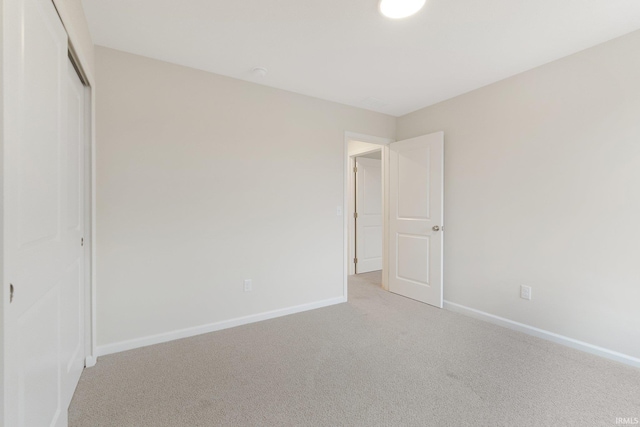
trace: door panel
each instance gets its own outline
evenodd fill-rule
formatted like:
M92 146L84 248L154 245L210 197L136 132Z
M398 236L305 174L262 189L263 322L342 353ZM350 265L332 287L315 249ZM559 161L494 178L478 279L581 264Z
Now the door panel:
M18 391L19 397L19 423L14 425L27 426L48 426L63 425L61 418L62 405L59 399L60 379L60 366L58 362L60 341L59 330L60 303L59 286L55 286L34 304L35 305L19 317L16 328L19 337L25 337L20 341L19 380Z
M402 279L421 285L429 286L429 263L419 261L429 259L429 251L431 242L429 236L408 235L399 233L397 239L397 266L397 276Z
M389 227L390 233L389 270L389 291L394 292L442 308L443 203L443 132L432 134L390 144L389 187Z
M62 117L60 109L64 104L63 81L66 64L66 36L59 21L53 23L50 15L52 6L42 4L42 0L24 0L22 14L25 19L24 25L25 29L21 66L18 72L22 72L20 88L23 101L19 107L19 120L20 144L17 144L16 158L22 172L16 177L18 187L19 225L19 241L20 249L26 249L30 246L39 246L60 238L61 166L59 160L64 129L61 122Z
M363 273L382 269L383 241L382 196L382 165L380 160L360 157L355 159L357 167L356 186L356 210L357 214L356 225L356 257L358 261L356 265L356 273Z
M14 285L14 299L6 306L7 320L5 327L7 375L7 392L5 396L5 426L64 425L66 419L61 401L60 320L61 267L66 261L62 229L64 216L63 191L64 173L63 160L66 108L67 37L51 2L46 0L5 1L6 34L23 36L7 41L6 82L5 86L6 116L5 163L6 281Z
M70 105L71 96L67 36L51 0L17 0L4 3L5 89L5 153L4 157L5 183L5 286L14 285L13 301L5 300L5 344L6 382L4 426L66 426L70 391L82 368L78 361L84 351L83 313L84 265L83 250L80 244L84 216L83 175L78 175L78 169L84 171L84 118L80 129L74 129L68 112L75 108L84 115L84 105Z
M397 205L398 217L402 219L429 219L430 152L431 150L429 146L423 147L418 146L417 148L407 149L400 154L396 152L397 156L398 188L398 201ZM421 197L416 197L416 195L421 195Z
M63 407L68 407L84 367L84 303L85 299L84 248L83 242L85 210L84 178L85 174L85 148L87 140L85 113L85 88L81 82L73 65L69 61L67 69L67 112L66 163L66 184L67 194L66 201L67 211L65 227L63 231L66 250L68 258L66 262L67 268L62 293L62 348L61 358L64 368L62 391Z
M84 259L75 262L69 268L61 286L61 317L60 321L61 341L60 362L62 367L61 376L62 380L61 387L62 407L66 410L70 403L84 367L84 283L83 265Z
M377 262L382 256L382 227L377 225L367 226L362 227L361 232L362 243L361 248L358 254L363 260L367 260L376 261L376 264L371 266L373 268L380 266L381 269L381 264L377 264Z

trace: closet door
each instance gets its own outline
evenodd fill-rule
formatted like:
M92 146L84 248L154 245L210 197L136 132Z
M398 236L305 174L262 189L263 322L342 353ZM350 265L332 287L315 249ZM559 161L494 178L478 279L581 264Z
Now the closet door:
M67 36L51 0L15 0L4 3L4 128L4 207L5 235L4 256L5 370L5 426L63 426L67 424L67 398L64 392L69 372L77 373L77 364L69 365L70 357L62 358L65 351L77 345L70 338L69 322L66 304L70 283L82 276L74 265L74 246L79 246L81 241L71 242L71 233L77 213L74 209L76 191L70 179L72 157L68 151L68 96L69 88Z
M85 225L85 161L86 157L85 152L88 140L85 97L86 91L72 63L68 59L67 74L67 132L65 140L65 164L66 213L63 219L64 226L62 230L66 253L68 257L64 265L66 271L62 282L61 299L62 316L61 321L61 344L63 408L67 408L70 403L84 367L85 354L85 253L87 246L84 241Z

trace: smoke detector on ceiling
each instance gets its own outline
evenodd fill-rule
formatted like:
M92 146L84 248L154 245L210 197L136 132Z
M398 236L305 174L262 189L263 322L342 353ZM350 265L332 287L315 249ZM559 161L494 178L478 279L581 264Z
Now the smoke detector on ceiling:
M256 67L251 70L251 73L254 77L259 78L263 78L267 75L268 71L266 68L260 67Z

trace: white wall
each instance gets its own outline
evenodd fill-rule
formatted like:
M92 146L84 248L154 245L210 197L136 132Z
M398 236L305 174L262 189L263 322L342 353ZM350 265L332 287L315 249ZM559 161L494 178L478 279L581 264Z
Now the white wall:
M343 217L336 216L336 207L343 205L344 132L351 131L383 137L395 136L395 118L100 47L96 49L97 89L97 148L98 340L105 352L119 348L113 344L172 331L343 296ZM254 279L254 292L243 293L244 278Z
M397 140L441 130L445 131L445 299L449 301L636 357L640 357L640 56L640 31L631 34L486 87L399 118ZM529 302L519 298L520 284L533 286L533 299Z

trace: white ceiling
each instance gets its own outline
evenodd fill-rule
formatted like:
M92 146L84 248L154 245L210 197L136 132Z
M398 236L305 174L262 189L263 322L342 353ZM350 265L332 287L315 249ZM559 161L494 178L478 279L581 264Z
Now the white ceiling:
M374 0L83 0L93 38L96 44L341 103L399 116L516 74L640 28L640 0L428 0L425 8L413 17L396 21L381 17ZM258 65L270 70L265 78L254 77L249 71Z

